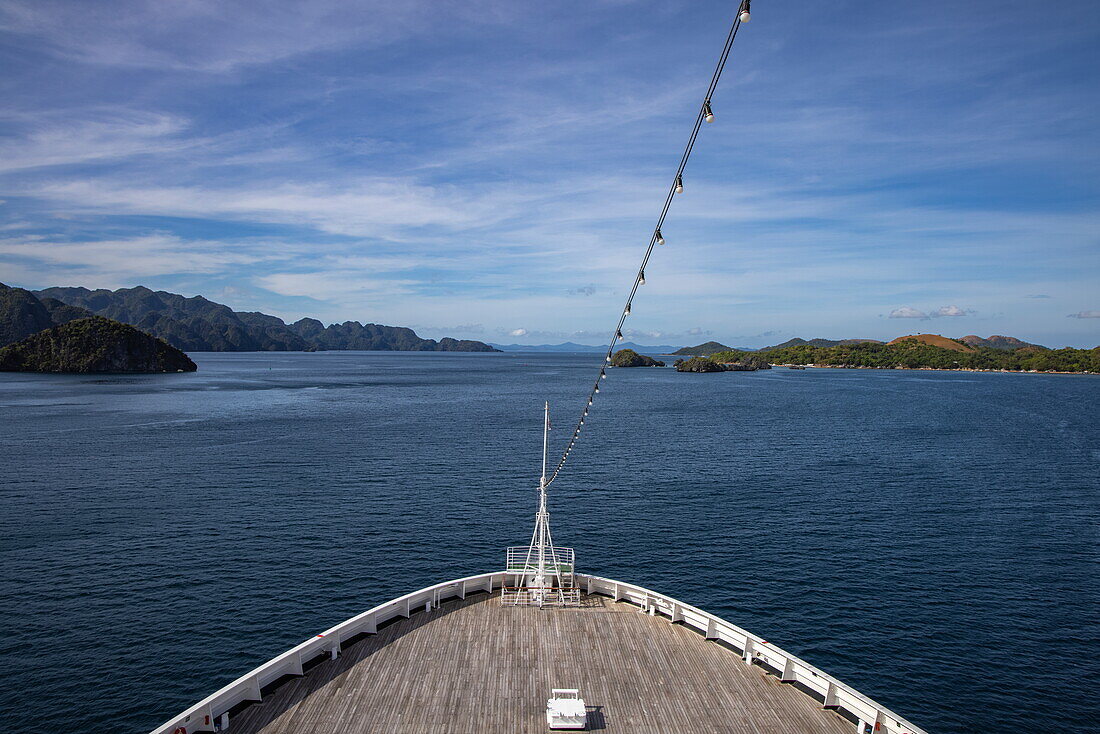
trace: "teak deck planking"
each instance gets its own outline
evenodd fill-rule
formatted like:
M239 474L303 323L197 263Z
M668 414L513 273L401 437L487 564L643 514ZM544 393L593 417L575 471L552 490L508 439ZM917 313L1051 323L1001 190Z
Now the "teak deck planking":
M636 606L596 596L586 597L582 608L546 609L500 606L498 595L477 594L464 600L452 599L433 611L412 614L345 648L338 660L325 660L301 677L291 678L230 719L231 734L353 734L362 732L546 734L545 703L552 688L578 688L589 709L589 730L617 732L756 734L851 734L855 726L798 690L780 683L757 666L746 666L737 654L681 625L641 613Z

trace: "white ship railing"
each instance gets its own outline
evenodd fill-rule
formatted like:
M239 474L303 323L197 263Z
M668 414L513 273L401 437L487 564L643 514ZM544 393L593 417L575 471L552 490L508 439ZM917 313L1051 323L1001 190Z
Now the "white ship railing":
M537 570L537 559L534 555L531 546L513 546L507 548L506 559L506 565L509 573L523 573ZM574 572L575 553L573 548L554 546L551 552L551 560L547 560L547 569L553 573L570 574Z
M847 685L772 643L714 615L660 593L638 586L600 577L578 574L578 584L586 593L606 595L617 601L626 601L637 605L643 610L668 616L671 622L681 622L698 630L707 638L724 642L740 650L746 663L765 665L783 682L799 684L817 694L824 708L845 710L857 719L856 731L860 734L870 730L878 734L928 734L920 728Z
M698 630L708 639L718 640L739 649L746 663L763 665L783 681L795 684L816 694L824 708L843 709L858 720L856 731L860 734L870 731L880 734L927 734L923 730L850 687L797 657L733 624L702 610L646 588L596 576L576 574L577 583L587 594L599 594L631 603L652 614L661 614ZM198 732L231 731L228 712L243 701L261 701L263 688L287 675L303 675L305 665L321 655L338 656L342 643L363 634L376 634L379 625L397 617L407 617L418 611L435 607L443 600L481 591L490 592L502 588L507 573L497 572L463 578L427 587L380 605L347 620L300 644L247 673L153 730L150 734L191 734Z
M581 589L574 587L560 588L556 587L544 588L522 587L501 587L501 604L508 605L578 606L581 602Z
M244 701L260 701L262 688L287 675L304 675L303 666L320 655L328 654L333 660L338 656L342 642L363 634L376 634L379 625L396 617L405 617L452 597L465 598L465 594L480 591L492 592L504 583L505 573L499 572L468 577L430 586L382 604L336 625L263 664L214 693L154 730L150 734L191 734L195 732L231 731L228 711Z

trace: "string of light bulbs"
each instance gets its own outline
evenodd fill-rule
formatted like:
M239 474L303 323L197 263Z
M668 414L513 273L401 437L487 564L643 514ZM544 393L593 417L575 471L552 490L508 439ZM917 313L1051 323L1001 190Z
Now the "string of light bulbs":
M616 345L623 337L622 329L627 317L631 315L632 302L640 286L646 283L645 270L655 246L665 245L662 228L675 196L684 193L683 175L703 122L710 123L716 119L711 106L712 97L724 68L740 25L750 21L750 0L743 0L733 20L725 44L698 112L692 130L663 206L622 311L614 330L603 362L572 435L552 473L543 479L545 487L555 480L563 468L578 440L586 419L594 403L595 396L599 394L601 382L607 378L607 368L610 364Z

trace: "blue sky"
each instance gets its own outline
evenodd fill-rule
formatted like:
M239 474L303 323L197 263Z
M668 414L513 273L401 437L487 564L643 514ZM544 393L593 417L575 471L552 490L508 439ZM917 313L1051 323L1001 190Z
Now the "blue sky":
M605 341L648 238L734 9L729 2L283 2L5 0L0 18L0 282L34 288L59 285L118 288L143 284L294 319L304 316L414 326L421 334L510 342ZM1008 334L1053 346L1100 344L1100 140L1100 3L987 2L947 3L756 0L715 98L716 122L704 129L664 232L669 243L654 254L626 336L644 343L694 343L708 339L757 347L795 336L888 338L907 333Z

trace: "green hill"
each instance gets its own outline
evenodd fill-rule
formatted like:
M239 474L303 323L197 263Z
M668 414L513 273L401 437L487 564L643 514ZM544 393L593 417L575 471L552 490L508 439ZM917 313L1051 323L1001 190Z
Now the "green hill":
M771 347L766 347L757 351L765 351L792 347L806 345L818 347L831 347L865 342L878 343L883 343L878 340L863 338L853 338L837 340L833 340L821 338L814 338L809 340L805 340L800 338L793 338L785 342Z
M1079 372L1100 373L1100 347L1089 350L1068 348L1052 350L1031 346L1009 351L990 347L970 347L950 340L954 346L942 346L913 338L899 338L888 344L866 342L828 347L816 347L805 345L762 351L757 354L776 364L814 364L824 366L880 368L909 368Z
M55 325L48 309L31 292L21 288L12 288L0 283L0 347L19 341L33 334Z
M610 364L613 367L648 367L652 366L663 367L665 366L664 362L659 361L645 355L642 355L631 349L621 349L612 356Z
M714 341L710 341L693 347L684 347L672 353L673 356L704 356L718 352L729 351L731 348Z
M143 373L196 371L197 367L189 357L178 349L129 325L101 317L95 316L76 320L41 331L13 344L0 348L0 371L48 372L53 373Z

